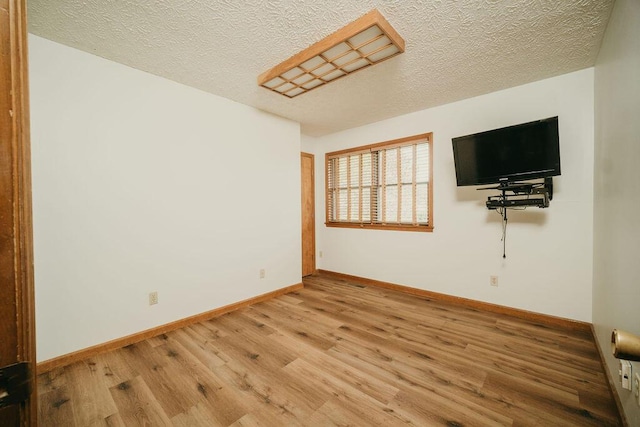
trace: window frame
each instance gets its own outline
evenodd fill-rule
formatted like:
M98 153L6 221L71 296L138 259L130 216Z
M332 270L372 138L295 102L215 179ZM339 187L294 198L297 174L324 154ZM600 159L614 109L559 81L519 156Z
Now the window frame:
M361 146L330 152L325 154L325 226L330 227L387 230L423 232L432 232L434 228L433 213L433 133L425 133L407 137ZM427 195L427 224L387 223L373 222L373 214L371 222L364 223L358 222L336 221L330 221L330 191L329 184L330 180L329 171L329 164L330 160L336 158L364 152L373 152L397 147L410 146L426 142L428 146L428 172ZM380 181L377 181L377 187L381 186Z

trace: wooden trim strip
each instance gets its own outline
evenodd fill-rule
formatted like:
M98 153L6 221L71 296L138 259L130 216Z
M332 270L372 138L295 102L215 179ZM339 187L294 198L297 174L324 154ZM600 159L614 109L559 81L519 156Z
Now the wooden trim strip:
M385 225L386 219L386 207L387 191L386 182L387 160L387 150L381 150L382 155L381 159L382 165L381 176L378 177L380 181L376 184L381 188L381 209L380 218L382 222L382 225Z
M259 85L261 85L314 57L368 28L376 24L398 48L400 52L404 52L405 48L405 42L401 37L378 10L374 9L368 13L305 49L301 51L267 71L259 75L257 80Z
M325 178L324 176L325 184L324 188L325 190L325 219L329 219L332 211L333 205L335 202L335 192L333 192L333 188L330 188L330 182L333 186L333 182L329 179L335 167L334 160L330 159L325 155Z
M382 223L375 223L365 222L361 223L351 222L343 222L336 221L332 222L325 222L326 227L346 228L369 229L388 230L422 232L433 232L433 227L428 224L422 225L404 224Z
M433 133L429 132L387 141L370 144L351 148L348 148L332 152L329 152L325 154L326 159L330 159L340 157L345 154L352 154L363 152L368 152L391 149L408 145L410 143L416 144L423 143L431 143Z
M0 186L2 193L0 204L0 267L2 271L2 282L0 286L0 321L3 325L3 335L0 340L0 365L7 365L19 362L35 363L36 352L33 253L32 183L31 168L28 61L27 12L26 0L2 0L0 4L0 110ZM2 409L2 425L29 426L37 424L37 389L34 369L29 369L28 380L31 390L24 404Z
M433 195L434 190L433 177L434 144L433 141L432 134L429 134L428 141L429 171L429 182L427 186L428 196L428 203L427 224L433 231L434 225Z
M363 154L359 154L358 157L359 164L358 177L358 189L359 193L358 198L358 220L361 224L363 221Z
M401 224L402 220L402 168L401 147L396 147L396 166L397 200L397 205L396 222Z
M625 427L629 427L629 424L625 414L623 406L619 395L617 392L614 381L609 370L607 366L605 357L596 335L595 329L593 324L591 324L590 331L598 352L602 368L606 375L607 383L611 394L616 404L618 410L619 420L621 424Z
M418 225L417 218L417 158L417 145L412 145L412 206L412 221L413 225Z
M209 311L195 315L156 327L90 347L43 361L37 364L37 374L39 375L60 367L110 351L134 344L159 335L197 323L201 322L259 303L269 300L274 298L303 288L303 283L300 283L286 287Z
M351 275L325 270L319 269L317 273L337 279L393 290L413 295L485 311L493 313L508 315L521 319L532 321L543 324L571 330L586 331L591 331L591 325L590 323L528 311L479 301L435 292L392 283Z
M351 207L351 155L346 157L346 180L347 202L347 220L350 221L352 220Z
M316 270L316 250L315 209L316 205L315 198L315 155L310 153L301 152L301 172L302 170L302 158L306 158L310 160L311 167L310 200L311 210L306 214L308 214L313 225L310 230L310 236L306 237L311 239L311 244L313 249L312 260L312 272L308 274L313 274ZM304 193L305 189L304 181L305 181L303 172L301 173L302 199L303 200L302 207L302 218L305 217L304 211L305 211ZM305 264L304 243L303 245L303 252L302 256L303 260L303 277L306 276ZM301 235L305 237L305 224L301 224Z

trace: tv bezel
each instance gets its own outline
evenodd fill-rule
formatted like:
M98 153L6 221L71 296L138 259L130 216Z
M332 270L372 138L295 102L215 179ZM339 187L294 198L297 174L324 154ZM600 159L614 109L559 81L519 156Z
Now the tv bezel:
M481 132L452 138L452 144L454 159L454 165L456 173L456 181L458 187L505 183L544 178L561 175L560 151L559 142L559 123L558 116L547 118ZM459 148L461 141L469 139L474 139L488 135L493 133L497 135L501 133L512 132L517 129L543 123L550 122L555 124L555 133L556 137L552 139L550 144L555 150L557 154L557 167L549 169L530 171L526 171L504 175L500 175L481 177L477 177L473 182L468 180L461 182L461 175L462 169L459 164Z

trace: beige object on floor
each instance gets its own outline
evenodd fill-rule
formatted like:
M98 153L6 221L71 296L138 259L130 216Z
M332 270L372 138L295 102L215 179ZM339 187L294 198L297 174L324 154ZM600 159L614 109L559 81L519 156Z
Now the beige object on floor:
M616 358L635 361L640 361L640 337L625 331L614 329L612 333L611 344L613 354Z

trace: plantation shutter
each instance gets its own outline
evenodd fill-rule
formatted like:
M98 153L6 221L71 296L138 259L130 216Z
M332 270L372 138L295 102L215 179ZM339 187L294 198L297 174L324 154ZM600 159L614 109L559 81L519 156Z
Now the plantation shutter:
M383 224L408 224L419 225L428 223L429 215L429 164L429 146L428 142L414 144L382 149L377 153L381 163L380 171L381 177L378 187L381 194L381 205L378 211L377 221Z
M366 149L357 149L327 155L327 223L335 223L397 225L422 226L429 225L430 211L430 140L424 137L407 142L388 144L379 144Z

